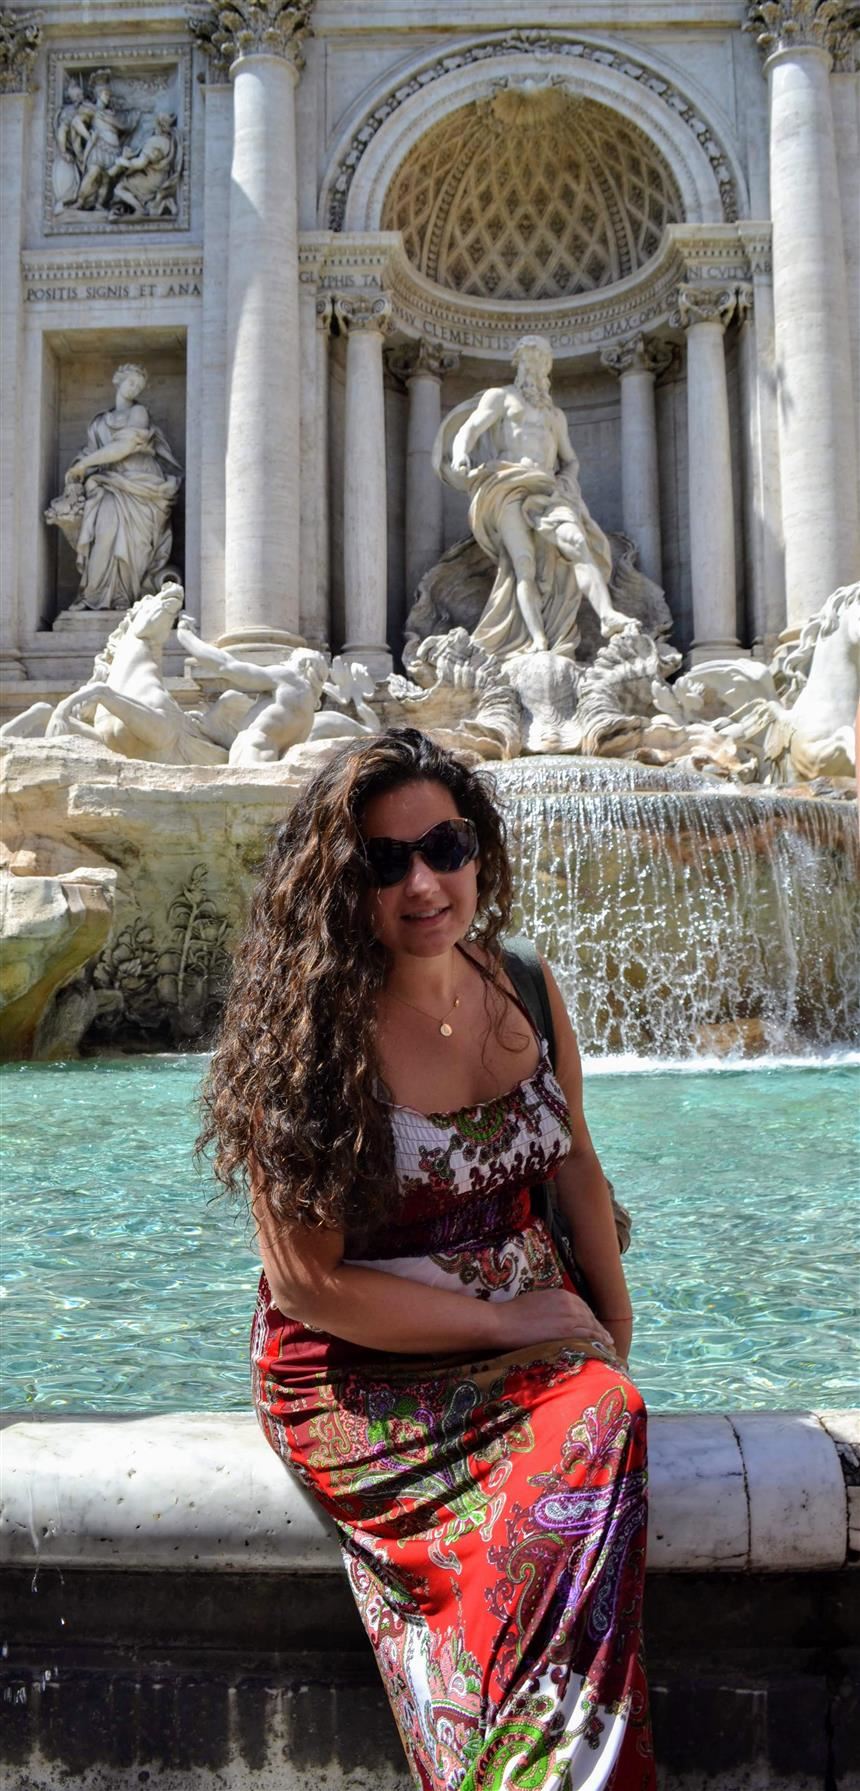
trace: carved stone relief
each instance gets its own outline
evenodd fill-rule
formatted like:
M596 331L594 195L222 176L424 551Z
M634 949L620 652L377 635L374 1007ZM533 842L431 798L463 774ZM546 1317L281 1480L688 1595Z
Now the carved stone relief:
M0 92L27 92L32 67L41 41L41 12L4 9L0 11Z
M160 1036L179 1042L197 1038L211 1027L220 1008L230 968L229 943L230 919L210 896L207 865L197 863L154 927L139 913L117 932L85 977L96 992L113 992L114 1001L102 1004L93 1025L93 1038Z
M46 160L45 227L49 233L188 226L187 129L190 116L189 89L190 54L184 47L140 49L112 45L97 59L92 52L55 52L49 59L49 136Z

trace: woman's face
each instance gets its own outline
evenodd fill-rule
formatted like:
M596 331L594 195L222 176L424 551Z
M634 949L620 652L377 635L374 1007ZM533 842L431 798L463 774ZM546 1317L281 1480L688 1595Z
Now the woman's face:
M404 880L387 888L369 887L367 912L375 937L394 955L430 958L442 955L466 935L476 912L478 860L450 873L434 872L419 854L414 854ZM435 781L418 780L371 799L364 812L362 832L365 839L384 837L412 841L422 836L439 822L461 818L451 792Z
M138 373L130 373L125 375L117 382L117 394L127 399L133 400L139 397L145 386L145 382Z

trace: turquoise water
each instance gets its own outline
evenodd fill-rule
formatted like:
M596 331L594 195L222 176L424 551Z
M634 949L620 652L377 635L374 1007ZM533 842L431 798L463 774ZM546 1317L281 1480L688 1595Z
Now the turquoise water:
M603 1063L586 1080L586 1112L603 1164L634 1216L634 1240L626 1263L638 1321L631 1367L653 1409L831 1407L858 1402L860 1135L857 1122L860 1066L840 1061L814 1067L615 1070ZM115 1412L245 1408L247 1401L247 1335L258 1270L242 1218L193 1167L189 1154L196 1129L194 1101L204 1059L163 1057L6 1067L0 1079L4 1125L3 1406Z

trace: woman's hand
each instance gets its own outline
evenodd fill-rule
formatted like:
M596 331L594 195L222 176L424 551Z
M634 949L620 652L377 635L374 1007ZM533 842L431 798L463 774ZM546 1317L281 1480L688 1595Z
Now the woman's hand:
M615 1353L616 1345L611 1335L585 1302L575 1294L563 1288L549 1288L522 1294L509 1301L493 1302L502 1347L513 1348L574 1336L587 1338Z

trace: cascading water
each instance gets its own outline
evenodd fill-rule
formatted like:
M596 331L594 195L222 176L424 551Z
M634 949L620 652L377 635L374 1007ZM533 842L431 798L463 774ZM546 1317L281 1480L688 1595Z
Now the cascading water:
M493 768L508 822L522 928L545 952L557 974L586 1053L683 1057L706 1052L718 1029L756 1040L758 1048L778 1053L860 1043L860 875L856 810L853 803L717 785L709 778L629 762L534 758Z

